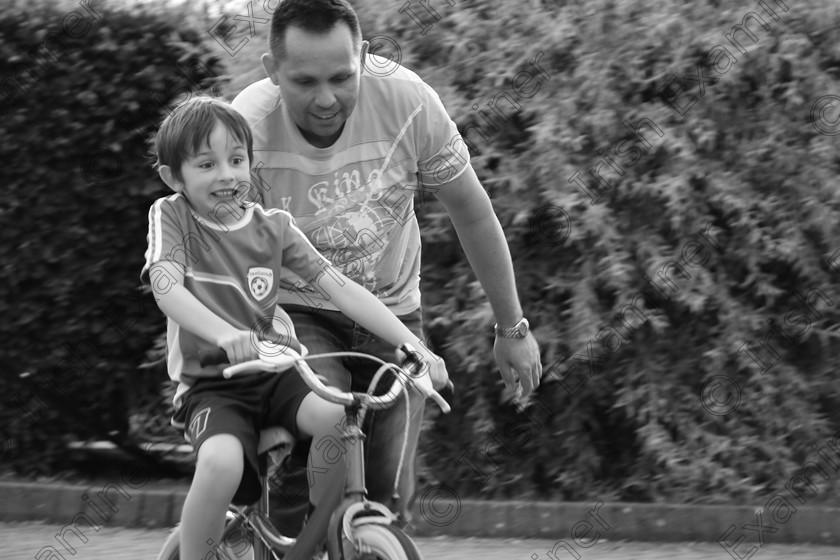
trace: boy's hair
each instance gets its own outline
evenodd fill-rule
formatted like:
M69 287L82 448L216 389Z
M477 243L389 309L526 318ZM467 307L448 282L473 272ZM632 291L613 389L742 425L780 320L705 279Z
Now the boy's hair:
M285 38L288 27L296 26L310 33L325 33L329 31L339 22L343 22L347 24L353 36L353 43L356 50L360 50L362 35L358 18L352 6L345 0L282 0L272 17L269 39L269 46L272 54L279 62L285 58Z
M176 107L163 121L154 139L153 150L156 160L152 166L157 170L164 164L170 167L176 179L182 180L181 171L182 164L209 143L209 138L217 123L221 123L236 139L245 144L248 153L249 163L253 163L253 138L251 129L244 117L223 99L207 96L197 96L189 99Z

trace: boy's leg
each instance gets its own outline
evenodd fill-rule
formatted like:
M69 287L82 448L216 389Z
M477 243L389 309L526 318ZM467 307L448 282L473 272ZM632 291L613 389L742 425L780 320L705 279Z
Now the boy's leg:
M176 419L187 427L188 438L197 452L195 475L181 514L181 559L202 560L220 544L224 526L225 512L230 502L251 503L259 497L260 490L256 470L256 457L257 435L252 412L260 401L251 395L259 395L260 379L254 376L244 382L235 380L201 380L185 394L182 408L176 414Z
M345 465L344 457L347 452L342 436L344 410L342 406L326 401L311 391L301 403L296 416L297 427L302 432L312 438L309 457L309 475L310 501L315 507L321 503L330 480L337 476L344 477Z
M291 537L297 536L303 524L310 501L310 477L307 469L310 453L310 445L319 441L311 439L311 432L313 428L306 418L298 419L296 415L300 409L296 405L294 411L287 408L294 416L268 420L268 424L279 424L285 426L298 436L298 441L291 453L270 480L271 498L270 518L281 534ZM305 312L297 311L297 306L290 306L286 308L293 320L298 339L306 346L310 354L316 354L347 349L333 332L329 324L324 324L319 316ZM350 375L338 359L320 359L310 364L319 375L323 375L329 379L329 384L350 390ZM306 392L316 398L296 373L289 372L296 377L296 381ZM339 417L333 424L339 423L343 415L343 407L322 401L325 405L337 406ZM303 420L302 434L298 434L299 420ZM324 467L316 465L316 472L323 472ZM278 410L275 404L271 404L274 411ZM289 422L296 428L291 429Z
M224 528L225 513L239 485L243 472L244 464L242 444L237 437L229 434L217 434L206 439L199 448L197 456L195 475L183 507L181 518L181 560L203 560L212 549L221 542Z

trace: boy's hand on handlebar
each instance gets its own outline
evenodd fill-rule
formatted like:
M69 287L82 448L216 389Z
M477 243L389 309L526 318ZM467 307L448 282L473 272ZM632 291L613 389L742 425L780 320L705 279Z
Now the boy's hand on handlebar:
M409 343L403 344L398 347L396 355L398 362L413 379L415 388L423 395L434 400L445 414L451 411L451 406L445 397L437 391L446 389L451 399L453 386L449 378L443 359L433 353L419 341L419 349Z
M433 388L438 391L448 386L450 382L449 375L445 363L443 359L424 347L420 347L418 351L427 365L428 369L423 373L428 373L432 382Z
M259 358L259 354L252 341L252 332L245 330L237 330L220 336L216 343L221 348L225 351L231 364L236 364Z
M397 360L402 366L411 365L415 376L420 383L429 384L436 392L451 385L444 360L431 351L423 342L419 340L401 345L397 352Z

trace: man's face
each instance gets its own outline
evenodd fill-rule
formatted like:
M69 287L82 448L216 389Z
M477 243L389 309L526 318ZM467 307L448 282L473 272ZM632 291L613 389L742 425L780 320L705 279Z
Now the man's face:
M264 55L263 63L268 74L274 84L278 85L289 112L306 140L316 147L327 147L333 144L341 134L344 124L356 105L360 79L360 52L354 47L352 33L345 23L339 22L327 33L312 33L291 25L287 30L285 38L285 57L279 60L270 55Z

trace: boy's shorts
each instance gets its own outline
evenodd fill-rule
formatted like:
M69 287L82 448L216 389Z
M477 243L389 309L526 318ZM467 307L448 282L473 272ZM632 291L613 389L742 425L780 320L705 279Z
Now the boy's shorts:
M262 489L259 482L257 452L260 430L273 426L282 426L288 430L298 439L306 438L297 429L296 416L303 398L311 391L293 368L284 372L260 372L230 379L218 378L201 378L184 394L182 404L173 417L173 424L185 426L185 436L197 453L202 443L212 436L222 434L234 435L242 443L245 461L242 479L233 499L233 503L239 505L252 504L260 498Z

